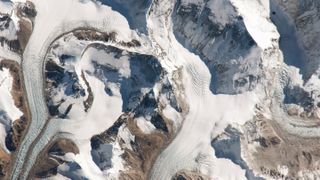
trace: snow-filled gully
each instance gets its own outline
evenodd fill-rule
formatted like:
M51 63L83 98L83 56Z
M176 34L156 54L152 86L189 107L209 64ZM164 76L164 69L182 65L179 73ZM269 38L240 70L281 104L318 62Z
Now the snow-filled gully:
M21 64L21 57L17 54L2 47L0 47L0 58L2 59L11 60L19 64Z

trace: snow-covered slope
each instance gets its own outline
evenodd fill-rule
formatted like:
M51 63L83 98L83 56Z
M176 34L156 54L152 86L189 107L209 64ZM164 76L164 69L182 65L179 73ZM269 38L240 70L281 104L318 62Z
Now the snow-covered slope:
M12 96L12 91L13 83L13 79L8 69L3 68L0 73L1 84L0 89L1 93L0 100L1 98L0 106L1 112L0 110L1 120L1 133L0 131L1 136L0 143L1 149L4 153L8 153L11 152L7 149L6 144L6 137L10 130L12 125L15 120L19 119L22 114L22 112L15 106L14 99Z
M2 177L8 173L9 169L8 163L11 163L10 157L11 153L15 151L18 146L26 126L27 126L27 116L26 107L23 99L22 92L22 86L20 82L19 71L17 64L14 62L6 60L0 60L0 100L0 125L1 129L0 134L1 134L0 141L0 165L1 169L0 176Z
M5 166L9 171L3 173L6 179L149 179L153 180L182 179L320 179L318 167L320 160L318 144L320 135L319 127L320 113L319 24L319 2L315 0L153 0L26 0L0 1L0 58L14 62L16 68L20 65L22 75L17 68L15 76L4 68L0 72L0 111L5 112L0 117L3 127L0 132L0 147L7 153L8 143L4 137L14 131L9 122L19 118L19 123L27 133L18 133L17 148L12 157L0 155L0 159L8 159L13 162ZM18 99L10 87L15 88L15 83L20 85ZM16 104L22 99L22 108ZM27 121L22 121L20 117L25 117ZM26 98L28 106L24 104Z
M235 94L254 89L260 79L261 75L259 64L261 64L260 58L261 54L261 50L252 38L247 30L242 17L238 15L230 1L210 0L212 1L194 2L177 1L175 5L172 17L173 29L176 38L188 49L201 57L208 67L212 76L210 86L210 90L216 94ZM221 11L220 7L225 7Z

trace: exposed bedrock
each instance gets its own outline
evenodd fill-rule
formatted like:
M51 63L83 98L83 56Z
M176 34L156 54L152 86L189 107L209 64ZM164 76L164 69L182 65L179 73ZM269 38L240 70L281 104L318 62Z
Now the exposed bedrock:
M1 166L0 164L1 170L0 177L7 178L8 173L9 171L10 163L12 163L10 158L15 156L12 154L8 154L9 152L14 153L20 144L23 137L30 122L30 115L27 107L26 98L23 91L23 86L21 78L21 72L17 63L12 61L6 60L2 60L0 63L0 67L1 71L5 69L9 69L10 74L12 77L12 87L7 87L11 89L10 93L12 95L14 106L23 114L17 119L10 119L13 118L9 116L8 113L2 110L0 112L0 122L4 127L5 133L6 133L4 145L8 152L1 148L0 149L0 160ZM3 84L3 79L2 82Z
M253 121L247 123L244 127L245 132L241 137L241 155L248 165L248 166L254 170L255 174L265 178L282 179L292 178L305 179L303 178L312 179L318 177L317 172L319 169L318 165L320 161L319 154L319 147L316 145L320 142L318 138L304 138L290 134L285 131L275 122L267 118L262 115L258 115Z
M210 90L215 94L236 94L248 91L253 90L261 77L261 58L260 60L261 51L247 31L241 16L238 16L235 9L229 1L224 1L212 0L199 3L186 2L182 0L178 0L175 6L172 14L173 30L176 37L179 42L192 52L200 56L208 67L212 76L210 86ZM223 11L216 7L224 7Z
M168 76L156 57L129 51L113 46L105 45L96 43L87 47L81 58L77 58L74 53L69 53L64 49L64 45L58 46L53 45L45 66L46 80L46 97L49 110L51 116L56 118L77 121L79 113L85 116L89 115L93 110L97 108L95 103L97 99L104 96L111 97L120 97L122 102L121 110L122 114L118 118L113 120L113 124L105 129L100 134L92 134L91 141L91 158L99 169L107 174L109 170L116 166L125 165L126 169L121 169L120 178L146 179L154 161L161 150L172 140L174 133L178 131L180 117L174 118L165 112L169 110L178 113L187 112L186 105L180 106L181 94L176 95L174 89L179 87L175 84L175 80ZM72 168L76 162L71 161L67 162L62 162L60 166L54 165L49 166L54 167L41 172L38 176L46 176L58 173L70 178L78 176L70 172L64 171L62 167L67 167ZM83 31L85 33L73 33L72 35L82 41L88 41L101 38L95 34ZM96 94L97 90L96 81L101 82L104 86L102 90L103 94ZM90 119L91 123L101 121L104 119ZM114 162L114 158L123 159L118 162ZM81 172L81 166L78 165L76 169ZM127 47L125 43L120 43L121 46ZM133 41L135 45L136 47L138 42ZM116 41L112 37L111 41ZM68 41L65 46L68 47ZM81 155L81 147L79 151Z
M146 18L148 11L149 8L152 2L152 0L99 0L97 1L102 3L102 4L110 6L114 10L120 13L127 18L129 24L132 29L135 29L142 33L146 34L147 32Z
M280 35L280 48L284 55L284 61L289 65L297 67L302 75L305 81L309 80L314 73L318 70L320 65L319 56L320 54L318 50L320 46L320 42L318 40L320 33L318 26L320 6L320 1L310 0L302 1L296 0L290 1L270 0L270 15L271 19L276 26Z

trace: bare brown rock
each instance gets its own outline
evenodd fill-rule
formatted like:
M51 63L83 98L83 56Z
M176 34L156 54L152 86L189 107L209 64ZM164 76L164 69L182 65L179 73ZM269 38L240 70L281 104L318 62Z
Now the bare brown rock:
M141 46L141 44L138 40L134 39L130 41L127 42L123 41L117 41L116 36L117 38L117 32L103 33L93 30L77 30L73 32L73 34L78 40L93 41L98 41L111 42L115 42L122 46L127 47L137 47Z
M30 120L30 115L28 111L26 98L25 97L23 92L23 88L22 79L21 80L22 75L18 64L14 62L6 60L4 60L0 62L0 68L8 68L13 78L13 86L11 92L12 96L14 99L15 106L20 109L23 113L23 117L22 115L18 120L14 121L12 129L12 148L8 148L13 151L15 150L24 134Z
M11 162L11 158L9 154L4 151L4 150L0 148L0 180L2 176L3 177L7 174L10 162Z
M53 141L46 146L46 147L41 153L38 157L36 163L33 167L33 169L29 176L30 177L40 178L44 178L52 176L57 174L57 167L63 163L65 162L63 160L58 157L70 152L71 153L78 154L79 150L77 146L76 146L74 142L68 139L59 139L54 141Z
M18 17L23 18L33 19L36 16L37 12L35 6L31 1L27 0L26 3L20 3L18 8L18 12L17 13Z
M79 153L79 149L78 148L74 142L68 139L60 139L53 143L53 144L49 149L49 153L55 154L59 154L63 155L68 152L75 153L73 154L77 154Z
M124 155L123 159L125 159L128 166L130 167L128 171L122 172L121 177L124 179L133 180L148 179L148 176L155 161L159 154L170 144L174 137L176 133L179 129L173 129L172 120L166 118L162 113L162 111L165 106L160 101L158 105L159 114L163 119L168 131L163 131L157 130L150 134L144 134L137 126L133 118L128 119L127 126L130 131L135 137L135 141L133 147L134 151L126 149ZM181 115L184 116L188 112L189 108L185 101L184 94L184 88L180 81L182 74L180 70L177 70L174 74L172 79L174 83L172 83L176 99L178 104L181 109ZM176 92L181 92L177 95Z
M210 178L204 175L203 175L200 173L192 171L181 171L179 172L171 179L176 180L209 180Z
M132 148L136 151L133 151L126 149L126 152L128 155L124 157L128 164L132 169L135 172L140 172L142 176L143 176L145 180L148 176L149 171L161 150L162 149L166 146L170 139L170 133L166 134L162 132L155 132L151 134L144 134L137 126L133 120L134 119L129 119L128 122L128 126L127 126L130 131L135 137L134 147ZM131 174L130 171L129 172L125 172L123 173L128 175Z
M77 31L73 31L73 35L79 40L96 41L102 41L107 42L111 41L115 42L116 40L117 33L115 32L106 33L102 33L92 30L75 30Z
M250 168L259 174L266 177L278 179L293 178L299 178L298 172L302 171L311 171L319 170L318 165L320 161L320 147L317 145L320 143L320 139L316 138L303 138L290 134L279 127L277 123L269 119L267 119L262 115L258 115L257 118L252 122L246 124L246 134L241 139L242 156L246 161ZM261 145L255 147L255 151L248 150L254 142L257 142ZM288 174L284 174L278 167L288 167Z
M106 131L99 135L93 137L95 143L109 143L116 140L116 135L117 137L119 127L124 126L129 129L130 133L135 136L135 140L131 144L133 150L125 148L124 142L120 141L120 145L124 151L122 157L126 163L128 170L121 172L120 179L127 180L140 180L147 179L150 170L156 158L163 148L169 143L171 139L171 133L166 134L162 131L157 130L157 131L151 134L144 134L137 126L135 122L133 117L128 114L123 114L115 123L115 124Z
M89 108L91 108L94 98L93 93L91 89L90 85L87 80L86 81L85 75L82 70L81 75L81 77L84 81L87 87L88 97L83 103L85 108L85 112L87 112Z
M29 20L25 19L20 19L19 22L19 26L20 28L18 32L17 33L18 40L22 51L24 50L27 44L32 33L32 24Z
M15 150L19 145L28 127L30 120L30 114L28 110L28 107L26 99L23 92L24 88L23 87L22 78L21 80L22 75L18 64L15 62L7 60L2 60L0 63L0 69L5 68L9 69L10 72L13 78L13 83L11 93L14 100L15 106L20 109L23 113L23 114L19 119L15 120L12 126L11 132L9 132L6 138L6 144L7 148L11 151L15 151ZM7 153L2 150L0 152L0 168L2 173L0 173L4 178L8 178L7 177L11 163L11 159L12 159L14 155L9 156L11 155L5 154Z

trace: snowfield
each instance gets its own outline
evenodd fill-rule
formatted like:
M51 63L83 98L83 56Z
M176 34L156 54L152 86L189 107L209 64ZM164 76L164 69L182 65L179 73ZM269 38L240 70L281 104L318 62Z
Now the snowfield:
M234 96L230 95L213 95L209 88L211 75L206 66L199 57L193 54L179 44L172 33L170 33L170 27L164 27L165 24L153 24L148 29L157 29L154 27L162 27L164 28L158 30L161 34L153 33L154 41L158 42L165 41L162 39L155 39L165 36L161 33L168 33L168 39L172 40L162 44L161 49L167 49L171 48L168 59L175 60L171 63L183 64L186 68L183 74L182 84L185 86L186 96L190 106L189 113L184 121L180 131L171 144L159 156L153 168L151 179L169 179L178 171L182 169L193 170L197 170L208 175L212 178L231 179L245 179L244 172L240 167L225 159L218 159L213 155L214 151L210 145L211 139L224 131L228 124L235 123L242 124L253 117L254 113L254 105L258 102L259 98L252 92ZM164 1L155 7L161 11L156 13L165 13L168 2ZM161 22L161 20L155 19L158 16L152 14L149 18L149 22ZM234 173L223 173L226 166ZM228 114L225 114L226 110L228 110ZM174 55L174 57L169 56Z
M274 152L290 156L294 148L283 148L287 143L303 145L301 138L311 138L305 142L319 143L312 138L319 138L320 100L319 57L307 40L311 37L300 27L304 20L315 21L314 11L298 16L291 11L296 8L279 0L177 0L141 0L137 1L113 0L32 0L37 14L32 20L32 33L25 48L21 54L12 51L6 46L0 46L0 58L17 62L22 69L26 97L31 115L30 125L14 156L9 179L15 180L35 178L56 179L119 179L123 178L161 180L177 178L178 174L195 179L197 174L205 179L250 179L249 170L253 176L275 179L308 176L309 168L319 163L312 154L313 147L298 153L311 165L304 169L302 164L297 170L287 164L273 163L278 160ZM23 114L15 107L11 91L13 80L8 69L0 69L0 148L8 152L5 141L8 126ZM213 147L213 141L228 136L227 128L236 128L239 145L232 146L240 154L239 161L228 157L217 157L217 151L224 151ZM0 1L0 12L10 14L13 20L0 32L0 36L15 41L19 29L15 9L18 4L26 1ZM57 140L68 139L72 144L64 144L63 148L52 146ZM271 157L266 164L260 162L260 157ZM312 170L310 177L320 177ZM49 151L59 149L57 155Z
M5 139L9 130L12 125L13 122L21 117L23 113L15 106L13 98L11 93L13 81L13 78L10 73L8 69L3 68L0 72L0 100L1 98L0 105L0 117L1 121L0 128L0 135L1 133L0 140L0 148L6 152L7 153L11 152L7 149L5 142Z
M270 10L270 1L260 0L253 1L247 0L231 0L231 3L235 6L239 13L243 18L247 29L250 34L259 46L260 48L264 49L271 48L275 46L275 40L279 39L279 35L275 26L271 23L270 22L270 15L272 10Z
M85 29L87 28L96 29L102 32L107 32L114 31L118 33L119 38L124 39L129 39L133 32L128 28L128 24L125 18L119 14L111 10L111 8L106 6L100 7L97 6L92 2L81 3L75 0L65 2L52 0L48 1L33 1L37 10L37 14L33 31L23 55L23 61L22 65L25 83L32 119L29 129L26 136L21 144L17 157L16 164L14 167L12 179L17 179L22 167L31 144L40 133L44 126L48 117L43 92L43 62L50 44L57 38L63 34L79 28ZM33 149L33 152L38 152L42 149ZM27 163L29 165L27 169L31 169L32 163ZM26 178L28 171L25 171L23 177ZM29 160L34 161L35 158L28 157ZM47 13L49 7L51 13Z

